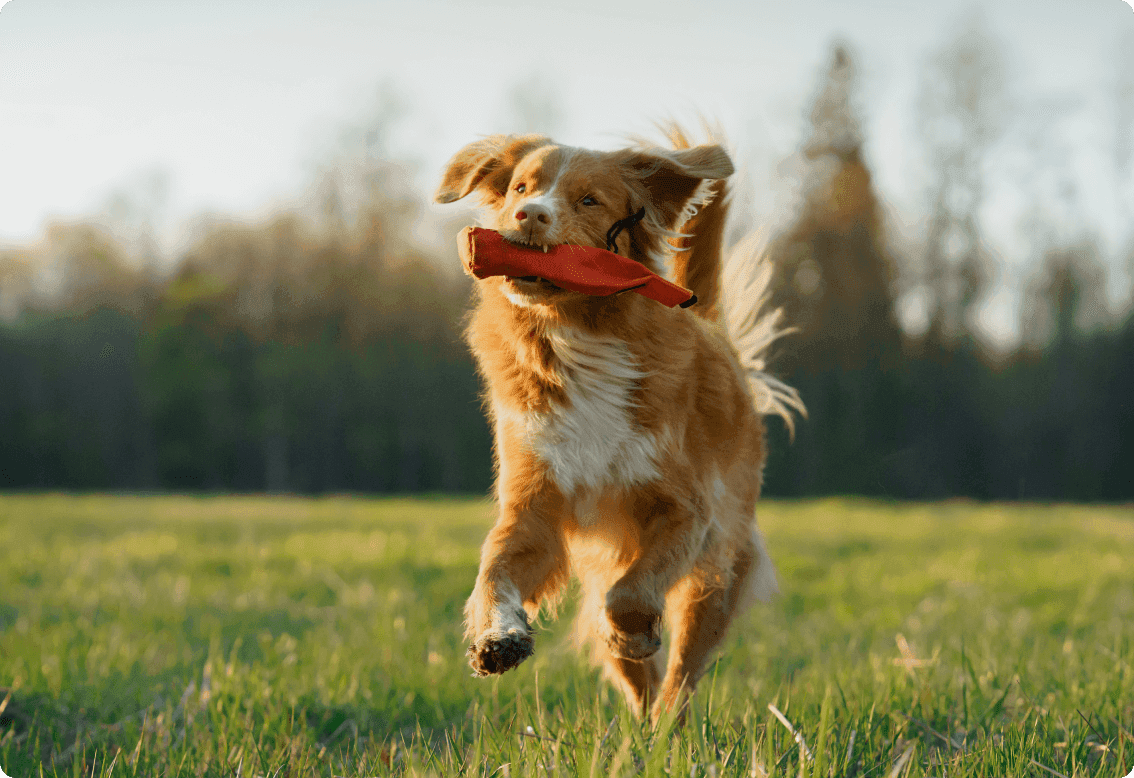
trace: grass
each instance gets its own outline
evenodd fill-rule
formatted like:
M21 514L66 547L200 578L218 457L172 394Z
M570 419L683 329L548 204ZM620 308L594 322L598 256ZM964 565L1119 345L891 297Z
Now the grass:
M507 676L483 682L470 677L463 655L459 613L475 576L478 546L492 515L481 501L254 498L0 496L0 717L0 766L13 776L284 776L489 775L1124 776L1134 764L1134 514L1130 507L902 505L840 500L762 504L760 518L781 573L782 597L752 610L732 631L720 659L704 679L687 728L650 730L632 719L618 697L567 644L569 615L539 627L535 657Z

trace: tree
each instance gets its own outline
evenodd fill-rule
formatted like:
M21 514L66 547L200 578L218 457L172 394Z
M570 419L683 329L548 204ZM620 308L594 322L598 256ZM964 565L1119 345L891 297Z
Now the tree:
M1026 347L1041 350L1053 344L1069 345L1079 335L1084 335L1110 322L1106 296L1106 271L1095 240L1085 240L1075 244L1047 249L1044 253L1038 275L1029 282L1021 312L1021 329Z
M773 286L773 304L784 309L786 322L798 331L782 341L776 367L788 373L809 408L809 421L801 427L795 446L774 446L768 481L771 490L789 493L888 491L892 488L882 462L894 446L903 420L894 411L900 386L896 371L901 358L901 335L894 316L894 263L884 236L881 211L863 149L863 132L854 105L855 63L846 45L835 45L811 110L809 128L797 159L802 170L803 197L800 210L793 224L772 246L778 280Z
M801 146L804 198L797 220L774 247L779 278L772 302L784 308L786 320L799 332L784 343L782 364L790 372L805 366L811 371L859 369L871 362L892 364L900 347L900 335L893 313L894 264L883 234L881 211L864 156L862 130L854 106L854 63L846 45L834 46L831 61L811 110L809 135Z
M984 171L987 156L1004 131L1008 117L1006 57L998 41L989 33L980 17L971 18L955 37L934 55L923 72L917 108L918 128L930 167L932 214L924 253L923 282L930 294L929 343L947 343L972 330L972 316L990 281L989 260L981 234L979 212L986 194Z
M13 250L0 252L0 322L12 321L29 305L32 298L32 269L29 252Z

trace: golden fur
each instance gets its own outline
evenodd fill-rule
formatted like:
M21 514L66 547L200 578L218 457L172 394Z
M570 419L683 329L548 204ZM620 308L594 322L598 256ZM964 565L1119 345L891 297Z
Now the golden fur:
M675 127L672 149L641 147L603 153L558 145L543 136L494 136L469 144L451 159L435 199L448 203L475 193L486 207L486 224L513 242L547 246L568 243L604 247L610 225L645 207L646 217L617 238L618 251L692 288L700 302L690 310L672 309L634 293L592 298L544 282L498 277L481 280L466 336L483 377L495 439L499 517L483 545L479 575L466 608L470 663L478 675L498 674L519 664L534 651L528 617L557 598L573 572L584 589L578 624L610 676L640 715L671 708L692 691L708 657L749 595L768 597L776 590L775 572L753 518L765 457L764 412L803 410L793 390L763 375L762 352L777 333L775 315L755 317L764 291L752 290L747 300L720 287L726 180L734 168L719 144L692 147ZM668 664L659 653L663 615L671 632ZM688 223L702 230L691 246L679 242ZM746 322L747 332L730 331L730 322Z

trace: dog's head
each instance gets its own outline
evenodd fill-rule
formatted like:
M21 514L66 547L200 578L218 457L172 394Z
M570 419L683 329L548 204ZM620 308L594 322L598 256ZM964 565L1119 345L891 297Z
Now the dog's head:
M617 232L614 249L660 273L669 242L702 196L702 181L729 177L734 169L726 151L717 144L683 149L635 148L604 152L558 145L542 135L514 136L495 135L473 143L460 150L448 164L434 200L448 204L475 192L488 211L484 226L497 231L510 242L539 246L569 244L606 248L613 224L644 211L644 218L627 220L628 228ZM541 279L497 278L508 298L518 305L551 303L575 294Z

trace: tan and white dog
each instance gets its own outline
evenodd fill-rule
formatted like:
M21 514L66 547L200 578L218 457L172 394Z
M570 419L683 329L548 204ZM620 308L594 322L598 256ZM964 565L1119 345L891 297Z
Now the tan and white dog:
M558 145L543 136L491 136L462 148L449 163L435 199L445 204L475 193L486 208L485 225L517 244L549 246L567 243L602 248L614 223L639 213L615 239L616 251L694 291L700 301L691 309L670 308L634 293L594 297L563 289L542 278L493 277L480 281L466 336L483 377L495 439L499 517L484 543L477 582L466 607L469 662L477 675L503 673L534 653L529 619L544 603L554 605L573 571L582 583L579 627L638 715L659 714L691 693L709 656L749 597L766 598L778 591L775 570L753 518L766 454L763 415L804 410L795 390L764 374L764 353L778 334L778 312L761 313L772 271L751 240L724 258L722 248L727 202L725 183L734 167L721 145L690 146L681 130L672 129L673 149L641 147L605 152ZM660 653L663 617L671 628L668 664ZM680 244L683 229L695 233L691 248Z

